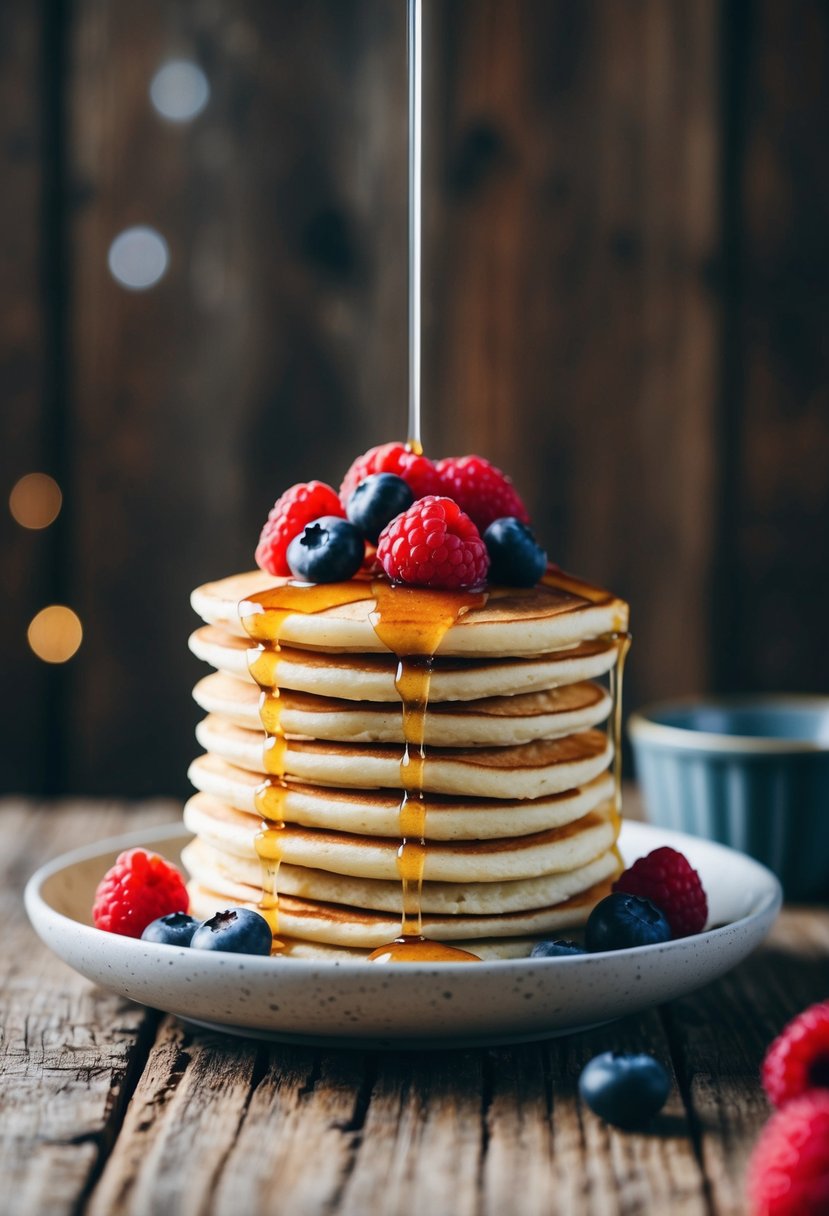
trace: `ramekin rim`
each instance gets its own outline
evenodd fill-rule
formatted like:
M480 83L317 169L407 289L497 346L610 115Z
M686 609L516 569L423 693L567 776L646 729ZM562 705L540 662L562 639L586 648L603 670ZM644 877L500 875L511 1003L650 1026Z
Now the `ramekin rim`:
M632 742L655 743L690 751L713 751L723 753L754 754L829 754L829 742L801 739L786 739L775 736L750 736L698 730L689 727L670 725L654 720L653 715L670 710L698 707L724 708L770 707L814 709L822 708L829 712L829 696L818 694L798 694L767 693L727 696L692 696L647 705L632 714L626 726Z

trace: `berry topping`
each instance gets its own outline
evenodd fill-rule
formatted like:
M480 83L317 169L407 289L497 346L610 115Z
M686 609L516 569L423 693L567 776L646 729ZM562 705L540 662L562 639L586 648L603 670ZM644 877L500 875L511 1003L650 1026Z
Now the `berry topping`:
M438 462L437 469L442 480L442 492L455 500L483 533L497 518L514 517L524 523L530 523L527 510L509 478L502 471L479 456L468 456L447 458Z
M310 523L289 543L287 554L289 568L296 577L315 583L328 583L348 580L354 576L362 564L365 552L364 540L356 528L346 520L329 514Z
M333 488L319 481L295 484L277 499L262 530L255 554L257 565L263 570L275 576L286 577L291 573L287 559L288 545L303 529L306 525L322 516L331 515L343 517L344 511L337 495Z
M548 958L572 956L585 954L585 949L573 941L562 939L558 939L550 941L539 941L533 947L530 954L530 958Z
M182 912L175 912L158 918L150 923L144 930L140 936L143 941L182 947L189 946L193 935L200 922Z
M586 948L592 952L616 950L665 942L671 938L670 927L664 913L647 900L630 894L619 892L607 896L595 906L588 919L585 932Z
M771 1045L763 1062L762 1079L766 1093L773 1104L779 1107L810 1089L825 1089L829 1094L829 1000L808 1008L789 1023Z
M426 587L446 589L474 588L482 585L486 578L489 561L485 545L475 525L456 503L445 497L429 496L415 502L413 506L392 520L382 532L378 541L377 558L391 581Z
M829 1211L829 1093L817 1090L794 1099L782 1109L776 1112L766 1125L754 1149L747 1172L747 1191L752 1216L825 1216Z
M415 453L402 443L389 443L372 448L354 461L347 472L340 488L340 498L344 506L358 485L370 475L378 473L392 473L406 481L416 499L429 495L435 495L443 492L441 478L433 462L426 457Z
M677 938L701 932L705 926L708 912L706 895L698 874L682 854L669 847L661 847L635 862L613 885L613 890L639 896L650 901L663 912L670 926L672 937Z
M269 955L272 948L272 933L267 921L257 912L243 907L218 913L198 926L191 940L191 947L197 949L259 955Z
M631 1129L641 1127L648 1122L662 1109L670 1090L670 1078L662 1064L650 1055L629 1053L606 1052L591 1060L582 1071L579 1081L580 1096L592 1111L607 1122L623 1129Z
M176 868L159 855L140 848L136 848L121 853L114 864L107 872L97 887L92 910L94 923L99 929L139 939L145 928L159 917L176 912L186 912L189 901L183 877Z
M407 482L397 475L389 473L371 474L362 481L351 494L346 505L346 512L349 520L371 543L376 544L381 531L393 518L410 507L416 499Z
M483 536L490 559L490 581L516 587L534 586L545 572L547 564L547 554L537 543L530 527L515 517L503 517L495 520L486 529Z

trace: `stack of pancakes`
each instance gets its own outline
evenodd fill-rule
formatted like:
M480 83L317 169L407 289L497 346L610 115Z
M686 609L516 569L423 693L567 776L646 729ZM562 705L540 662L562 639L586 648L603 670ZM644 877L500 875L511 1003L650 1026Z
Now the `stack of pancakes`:
M426 850L422 890L423 934L432 940L459 945L482 957L514 957L528 953L534 940L581 923L618 873L618 785L611 770L614 750L607 724L613 700L599 679L615 668L627 623L627 606L614 596L564 575L550 575L532 589L491 588L486 603L463 616L445 633L434 660L425 729L424 793ZM280 646L272 670L285 740L278 934L289 955L332 958L360 956L395 939L401 931L401 887L398 869L403 719L395 682L398 660L379 639L370 620L375 603L369 598L311 614L289 613L280 626ZM255 842L262 823L253 798L265 775L259 689L248 671L255 654L243 624L239 604L276 581L258 571L205 585L192 594L193 607L205 623L190 639L191 650L216 670L197 683L193 696L206 715L195 732L205 752L189 769L196 792L185 807L185 823L196 836L185 851L193 915L202 917L235 903L256 908L262 897L262 873Z

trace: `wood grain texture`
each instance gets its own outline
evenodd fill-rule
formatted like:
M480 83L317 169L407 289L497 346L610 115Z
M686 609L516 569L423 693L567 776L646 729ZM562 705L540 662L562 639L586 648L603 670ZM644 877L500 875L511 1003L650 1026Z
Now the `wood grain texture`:
M516 473L554 560L610 585L631 600L635 647L629 667L629 702L704 689L710 667L707 613L712 546L716 385L719 359L719 303L709 280L719 241L718 6L711 0L689 5L648 4L468 1L442 7L444 142L439 180L443 187L435 238L437 297L432 386L442 448L478 449Z
M151 1029L147 1011L94 987L63 965L35 938L26 921L21 898L23 882L49 856L123 830L130 820L123 807L84 809L67 806L57 812L38 808L34 803L0 803L0 918L4 927L0 956L0 1110L0 1175L3 1179L3 1216L55 1216L74 1212L115 1134L122 1105L144 1061L146 1031ZM142 811L142 822L150 825L170 818L170 806Z
M0 713L0 790L44 791L44 757L32 743L45 737L48 672L33 656L26 643L26 630L31 617L43 604L50 587L47 564L52 552L49 535L25 530L14 522L6 506L11 490L21 476L34 471L53 471L46 428L47 342L43 273L42 227L44 195L43 101L43 6L23 0L13 0L0 6L0 317L0 545L3 592L0 610L0 665L6 686L22 690L12 709L6 697Z
M171 1210L186 1216L360 1216L376 1210L395 1216L499 1216L643 1216L744 1216L742 1181L745 1162L767 1112L757 1071L767 1043L791 1016L829 991L829 911L786 910L765 945L725 979L662 1009L549 1043L486 1050L401 1053L330 1051L249 1042L188 1028L107 995L57 963L24 926L20 894L25 877L46 855L138 825L150 826L173 817L174 807L75 803L50 808L10 801L0 804L0 983L2 990L0 1169L8 1183L3 1210L13 1216L68 1214L137 1216ZM648 1133L622 1133L605 1125L580 1103L577 1082L585 1062L603 1050L650 1050L672 1071L675 1083L667 1106Z
M829 683L829 655L812 641L823 630L827 541L829 534L829 354L825 337L829 323L829 241L825 219L829 205L829 169L825 152L826 115L829 110L829 10L825 4L802 0L780 6L769 0L754 0L742 15L732 66L742 85L737 99L740 152L735 216L734 387L731 492L724 504L723 616L719 640L720 684L730 689L799 689L825 692Z

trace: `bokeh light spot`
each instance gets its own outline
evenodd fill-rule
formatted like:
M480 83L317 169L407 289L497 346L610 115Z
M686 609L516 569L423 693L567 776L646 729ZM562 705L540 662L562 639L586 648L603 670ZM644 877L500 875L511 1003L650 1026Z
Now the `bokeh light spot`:
M22 527L33 530L39 530L48 527L58 516L62 503L62 493L56 481L49 475L42 473L30 473L20 478L13 488L9 498L9 509L14 520Z
M82 642L83 632L80 620L76 613L69 608L61 605L51 605L38 612L29 625L27 633L29 645L36 656L45 662L55 664L66 662L76 653Z
M154 286L164 276L169 264L169 251L166 240L154 229L148 226L135 226L122 232L113 241L108 252L108 263L111 274L123 286L131 290L140 291Z
M210 88L206 75L198 65L188 60L175 59L166 63L155 73L150 86L150 99L157 112L169 121L179 123L191 121L206 107L210 94Z

